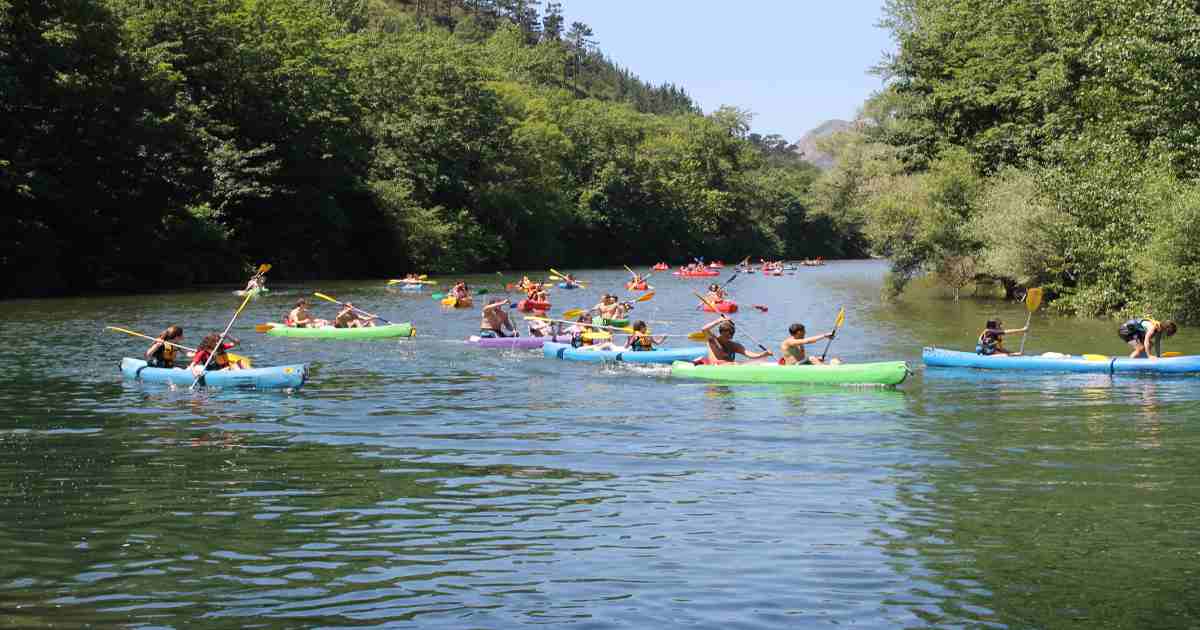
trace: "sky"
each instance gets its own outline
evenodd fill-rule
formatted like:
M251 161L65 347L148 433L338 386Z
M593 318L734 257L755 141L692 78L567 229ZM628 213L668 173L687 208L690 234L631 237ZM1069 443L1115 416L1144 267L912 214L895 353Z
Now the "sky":
M882 0L739 0L720 2L713 0L562 0L566 22L581 21L591 26L601 50L614 61L654 85L669 81L684 88L706 113L728 104L754 112L752 131L763 134L778 133L793 142L809 130L832 118L851 120L865 99L883 86L881 80L867 71L894 47L889 33L875 26L881 15Z

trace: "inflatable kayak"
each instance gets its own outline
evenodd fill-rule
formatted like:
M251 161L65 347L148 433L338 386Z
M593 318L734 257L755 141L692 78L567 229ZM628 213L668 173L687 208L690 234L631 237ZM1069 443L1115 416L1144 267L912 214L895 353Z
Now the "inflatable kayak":
M426 285L422 284L401 284L399 289L406 291L422 291Z
M557 286L563 289L571 290L580 288L580 285L572 283L560 282Z
M639 291L644 291L648 289L648 285L645 281L637 283L629 282L625 283L626 289L632 291L634 290Z
M548 337L536 337L532 336L526 337L484 338L472 335L465 343L482 348L509 349L531 349L542 348L545 342L571 343L572 335L559 335L552 338Z
M555 358L565 360L598 362L605 361L621 361L629 363L645 363L668 364L674 361L693 361L707 354L707 346L697 346L681 348L659 349L650 351L614 350L588 350L581 348L575 348L568 344L554 343L544 343L543 348L543 353L546 358Z
M307 370L305 364L295 364L274 367L237 370L223 370L206 372L201 385L212 387L235 388L300 388L307 379ZM170 383L183 386L190 386L195 379L190 369L147 367L146 361L132 358L122 358L120 368L125 378L157 383Z
M682 277L708 277L719 276L721 272L713 271L704 271L682 272L677 271L672 274Z
M986 356L973 353L926 347L922 354L923 362L930 367L949 367L1006 370L1055 372L1097 373L1112 374L1122 373L1163 374L1181 374L1200 373L1200 355L1191 355L1150 360L1094 355L1089 359L1079 355L1061 355L1056 353L1044 355L1004 356L996 355Z
M775 362L760 362L731 365L695 365L689 362L680 361L671 365L671 376L675 377L727 382L762 383L898 385L904 381L909 373L907 364L902 361L832 365L780 365Z
M316 328L297 328L278 323L270 323L271 328L267 331L268 335L283 337L327 339L356 340L378 339L402 337L412 337L415 333L415 328L409 323L382 325L373 327L351 328L322 327Z
M446 296L439 301L444 306L455 308L470 308L473 304L473 300L470 296L459 298L452 296Z
M666 271L670 269L669 265L664 263L660 263L653 266L652 269L654 271Z
M535 301L527 299L522 299L517 304L517 309L523 312L544 311L551 309L551 303L547 302Z
M733 313L738 311L738 306L736 302L726 300L726 301L717 302L712 306L706 303L702 305L702 310L710 312Z
M629 326L629 319L617 319L593 318L593 324L597 325L622 328Z

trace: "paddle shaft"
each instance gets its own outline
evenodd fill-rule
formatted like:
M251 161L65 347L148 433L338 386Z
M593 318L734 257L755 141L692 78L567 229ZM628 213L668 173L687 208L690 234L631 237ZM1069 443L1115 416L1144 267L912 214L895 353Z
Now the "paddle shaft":
M624 333L632 333L634 329L627 327L617 327L591 324L587 324L580 322L573 322L568 320L564 320L532 316L531 316L524 318L545 321L554 322L585 326L591 328L604 329L616 331Z
M1019 349L1019 354L1023 354L1025 343L1028 337L1028 328L1031 322L1033 312L1029 311L1027 315L1027 319L1025 327L1025 332L1023 332L1022 337L1021 343Z
M196 352L196 349L163 340L130 330L111 326L106 327L106 328L133 336L151 340L154 341L161 341L166 345L171 346L190 352Z
M238 317L253 296L247 295L219 337L215 346L209 353L200 374L196 377L191 386L190 389L194 390L201 381L203 381L208 367L217 354L221 351L225 339Z
M722 318L731 322L734 321L719 311L715 305L710 302L707 298L694 291L693 292L705 305L707 305ZM746 336L750 338L763 352L771 353L759 340L746 331Z
M382 317L370 313L356 307L350 306L352 310L366 316L371 319L378 319L387 324L392 324L392 322ZM318 292L313 294L316 296L344 307L348 305L321 293Z

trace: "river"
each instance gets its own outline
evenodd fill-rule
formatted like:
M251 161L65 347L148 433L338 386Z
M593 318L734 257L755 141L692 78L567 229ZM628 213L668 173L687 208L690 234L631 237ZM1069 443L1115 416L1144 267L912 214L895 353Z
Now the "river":
M836 262L777 278L739 276L729 287L740 304L739 329L776 347L793 320L826 330L843 304L848 317L831 353L849 361L907 359L916 374L897 389L708 384L671 380L667 369L548 361L538 351L478 351L460 343L478 325L478 311L445 311L428 296L389 290L379 281L282 286L249 305L234 330L258 365L308 362L311 380L300 392L200 391L123 381L117 367L121 356L139 356L148 343L104 330L112 324L154 334L172 322L186 328L185 343L224 325L240 301L227 288L142 296L0 302L0 400L8 410L0 424L0 627L361 627L498 628L545 625L585 628L787 628L808 627L1193 628L1200 625L1196 575L1200 505L1200 393L1194 379L982 373L921 367L922 345L969 349L984 320L1000 316L1013 328L1024 324L1024 305L917 291L895 302L881 302L883 262ZM317 289L418 328L415 339L366 342L292 340L257 335L252 325L277 320L292 302ZM1115 322L1068 319L1039 311L1028 350L1121 353ZM658 274L656 297L634 311L660 332L689 332L707 321L690 292L706 283ZM624 270L588 270L589 289L552 294L556 314L619 287ZM1184 328L1167 349L1200 352L1194 332ZM496 290L496 275L468 278ZM333 306L314 300L317 312L331 316Z

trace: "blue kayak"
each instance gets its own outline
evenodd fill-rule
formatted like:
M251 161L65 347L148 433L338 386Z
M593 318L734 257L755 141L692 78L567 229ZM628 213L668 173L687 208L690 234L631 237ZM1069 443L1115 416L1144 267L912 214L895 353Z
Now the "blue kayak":
M564 282L560 282L558 285L559 288L566 289L577 289L581 285L575 284L571 284Z
M1153 360L1093 355L1089 358L1079 355L1049 355L1005 356L1001 355L985 356L970 352L965 352L926 347L922 354L923 362L930 367L949 367L1006 370L1116 374L1120 373L1165 374L1179 374L1200 373L1200 355L1192 355L1157 359Z
M575 348L569 344L548 342L543 345L544 357L566 360L599 362L606 361L619 361L631 363L642 363L669 364L675 361L693 361L707 355L707 346L695 346L683 348L659 349L649 351L615 350L587 350L583 348Z
M238 370L223 370L207 372L201 385L226 388L300 388L307 379L307 370L305 364L296 364L263 368L257 368ZM121 363L121 371L126 378L156 383L173 383L177 385L190 386L194 380L191 370L178 368L149 368L144 360L124 358Z

